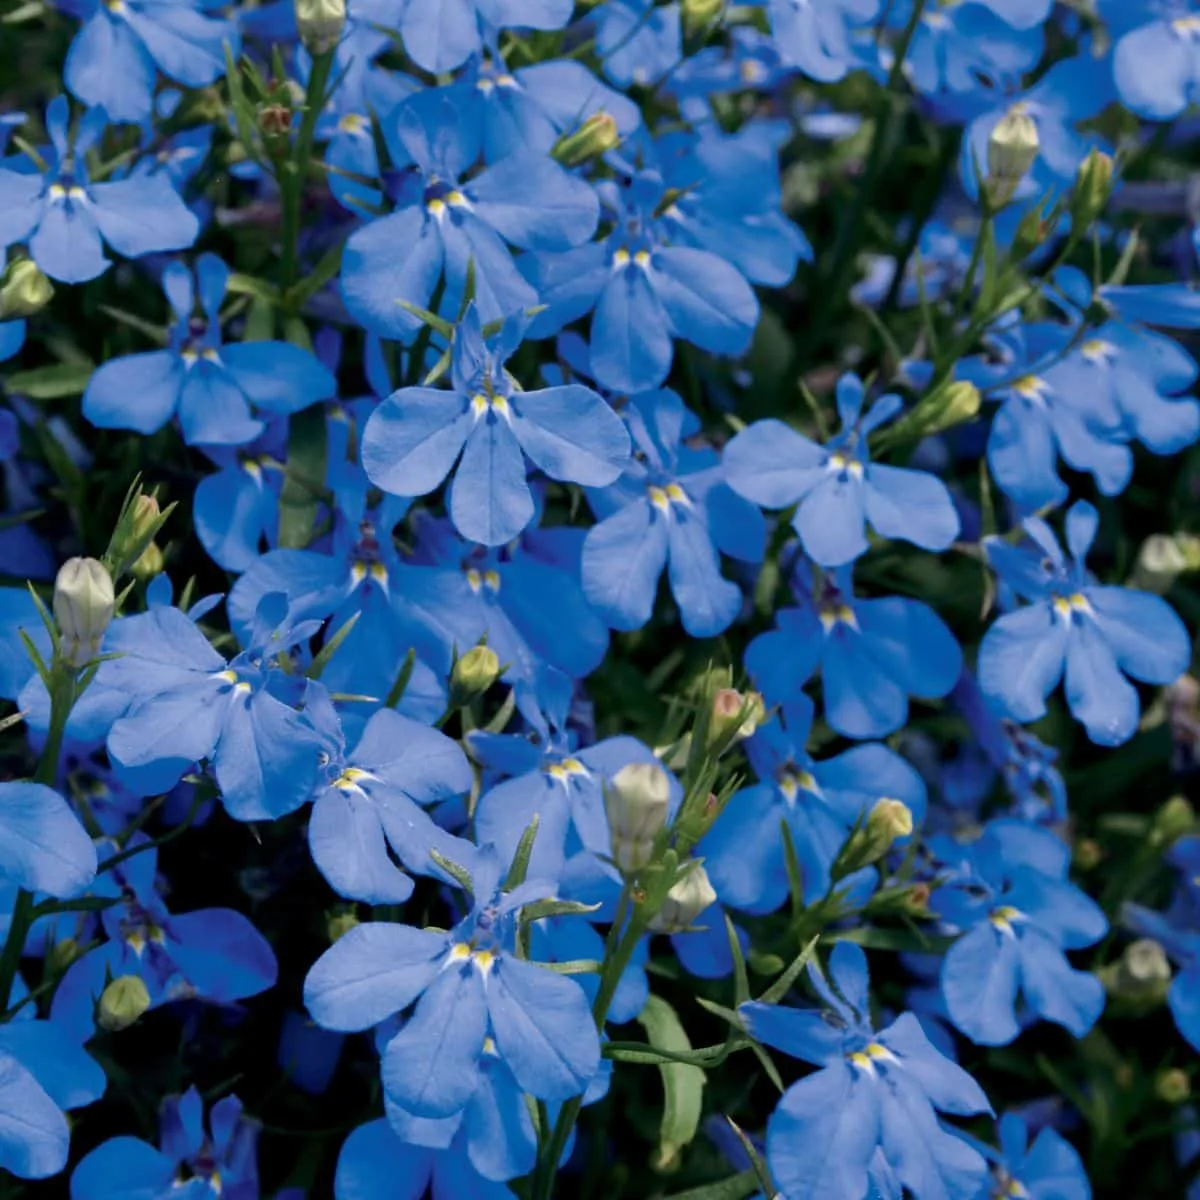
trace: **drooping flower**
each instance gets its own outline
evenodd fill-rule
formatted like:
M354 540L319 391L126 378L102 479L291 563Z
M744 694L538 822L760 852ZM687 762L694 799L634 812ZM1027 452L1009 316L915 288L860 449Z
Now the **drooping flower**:
M1148 683L1166 684L1174 681L1188 666L1192 649L1185 625L1161 597L1131 589L1096 584L1087 572L1084 560L1096 534L1099 518L1093 505L1080 500L1068 512L1065 526L1071 559L1068 563L1051 529L1040 518L1028 518L1023 526L1036 548L1010 546L997 539L989 539L986 553L1001 582L1027 603L999 617L985 635L979 651L978 674L981 691L1018 722L1038 720L1046 712L1046 699L1064 677L1068 707L1098 745L1118 745L1133 735L1141 709L1138 694L1126 676Z
M792 522L810 559L822 566L835 567L849 563L867 550L866 524L884 537L901 538L932 552L948 548L960 532L959 518L947 487L937 477L925 472L871 463L868 435L898 414L903 401L897 394L880 397L865 415L862 410L866 391L856 375L843 375L837 385L837 402L843 430L822 447L775 418L756 422L740 432L724 448L723 465L730 488L747 499L773 509L799 504Z
M69 106L65 96L58 96L46 108L46 124L52 145L44 153L44 167L26 170L0 165L0 248L26 242L32 258L48 277L70 283L86 282L102 274L111 264L104 252L105 244L125 258L182 249L193 244L200 226L164 174L91 183L84 158L106 130L107 117L102 109L92 109L82 118L72 143L68 138Z

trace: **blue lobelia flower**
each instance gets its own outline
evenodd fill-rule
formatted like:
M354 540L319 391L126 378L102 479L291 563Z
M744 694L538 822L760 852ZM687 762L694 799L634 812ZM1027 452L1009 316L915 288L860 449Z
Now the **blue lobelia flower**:
M1057 767L1058 752L1021 726L1001 715L995 704L984 697L973 674L965 668L952 696L976 739L984 760L984 777L979 786L979 801L986 799L997 779L1003 784L1011 800L1013 815L1029 821L1053 824L1068 819L1066 786Z
M775 912L790 894L782 827L787 826L801 871L804 901L811 904L825 897L831 886L830 869L855 825L881 798L901 800L912 813L915 827L924 821L927 789L915 769L883 744L869 742L818 763L805 751L814 709L805 696L804 703L784 706L785 724L776 718L759 728L745 748L760 783L735 793L697 848L721 902L752 914Z
M230 908L208 908L180 914L170 914L158 890L156 852L144 835L137 832L127 845L138 853L98 876L91 894L117 901L101 913L101 922L108 940L86 952L70 966L56 989L51 1009L52 1019L84 1041L95 1032L95 1007L109 980L134 974L145 982L152 1007L190 998L217 1004L228 1004L263 992L276 982L277 966L271 947L245 916ZM117 845L107 842L106 848L115 853Z
M91 109L81 120L72 144L68 139L69 107L66 97L58 96L47 106L46 123L52 145L44 151L44 166L29 170L0 166L0 249L26 242L32 258L47 276L68 283L86 282L99 276L111 265L104 252L104 243L126 258L185 248L195 241L199 224L164 175L91 183L84 158L103 134L108 119L102 109Z
M1040 25L1054 0L1033 0L1043 11L1041 17L1017 29L1004 8L1016 9L1024 0L994 0L990 3L928 6L918 21L906 62L906 73L919 92L933 96L946 92L989 105L997 91L1018 91L1024 74L1035 69L1043 56L1045 39ZM887 24L899 34L911 16L912 0L890 7Z
M0 782L0 879L30 891L40 891L61 899L76 896L86 890L95 877L97 858L95 847L80 821L64 799L50 787L35 782Z
M471 303L455 332L452 348L452 391L407 387L392 394L370 417L363 434L362 461L370 481L392 495L419 496L436 489L453 470L447 509L456 528L465 538L494 547L514 539L534 518L534 503L526 478L526 458L553 479L599 488L614 483L629 460L629 437L620 419L597 393L579 385L523 392L503 366L519 345L526 323L523 317L508 321L494 338L485 338L477 305Z
M66 1167L69 1148L69 1126L63 1110L85 1106L102 1097L107 1082L102 1068L82 1049L82 1039L77 1039L55 1021L19 1019L0 1025L0 1168L22 1179L40 1179L55 1175Z
M948 489L938 478L926 472L871 463L868 442L870 433L894 417L903 405L900 395L881 396L863 415L864 388L859 377L847 374L838 381L836 398L843 431L821 447L775 418L756 422L741 431L727 444L723 456L726 479L734 491L757 504L776 509L799 504L792 521L808 556L821 566L836 567L851 562L869 549L864 527L868 522L881 537L901 538L930 551L946 550L960 534L960 522Z
M794 702L803 683L821 668L825 717L831 727L851 738L879 738L895 731L907 722L909 696L935 700L951 692L962 669L962 653L950 630L930 606L905 597L854 599L851 570L845 567L810 584L804 576L806 565L802 559L792 576L799 607L780 609L776 614L776 630L755 637L746 650L745 666L770 704Z
M1054 291L1046 291L1077 323L1093 301L1111 313L1113 318L1100 326L1064 362L1057 373L1064 388L1097 399L1093 402L1100 411L1114 410L1119 414L1124 436L1142 442L1153 454L1174 454L1200 439L1200 404L1183 393L1192 387L1198 373L1195 359L1179 342L1146 327L1146 323L1184 329L1195 328L1200 322L1196 293L1188 285L1103 285L1093 293L1090 281L1076 268L1063 268L1053 274Z
M999 579L1028 604L1000 616L984 636L977 661L980 690L1017 722L1039 719L1046 711L1046 699L1065 675L1067 705L1097 745L1119 745L1134 734L1141 710L1138 695L1126 676L1148 683L1169 684L1186 670L1192 653L1186 628L1163 598L1131 589L1096 584L1083 563L1098 527L1098 515L1093 505L1080 500L1067 512L1066 525L1069 564L1049 527L1038 518L1027 518L1023 527L1037 548L1012 547L994 538L985 542L988 558Z
M91 376L83 400L83 414L94 426L153 433L177 414L187 444L244 445L263 433L265 422L254 410L266 415L288 415L333 395L337 385L331 373L310 352L289 343L274 341L222 343L219 312L231 272L217 256L205 253L196 262L194 284L192 273L181 263L169 264L161 281L175 316L167 349L125 356L107 361Z
M421 1200L430 1188L438 1200L469 1197L473 1200L511 1200L512 1192L504 1183L486 1178L478 1172L460 1144L434 1148L404 1142L386 1120L381 1119L359 1126L346 1140L339 1155L334 1185L334 1200ZM509 1115L518 1122L522 1120L523 1104L519 1099Z
M471 790L474 774L460 746L445 735L385 707L372 715L355 745L349 749L335 710L319 689L306 708L315 727L327 738L307 833L314 862L334 891L344 897L374 904L393 904L405 901L413 891L413 879L394 863L415 874L441 875L430 853L435 850L452 862L464 857L463 843L440 828L425 810Z
M0 362L8 360L18 354L24 345L26 332L26 320L0 321ZM15 435L15 418L10 431L3 435L3 443L6 451L10 446L15 453L15 442L11 440ZM6 461L12 454L0 452L4 454L0 461Z
M1055 834L1009 817L992 820L976 842L963 846L940 834L929 842L932 853L949 869L929 903L947 926L964 932L943 957L939 980L948 1015L958 1029L977 1043L1002 1046L1016 1038L1022 1027L1016 1009L1018 993L1024 998L1024 1013L1060 1024L1079 1038L1096 1022L1104 1005L1104 988L1097 976L1074 969L1063 952L1091 946L1106 934L1109 925L1100 907L1068 881L1070 850Z
M791 1086L781 1099L767 1126L767 1160L774 1181L785 1200L859 1200L868 1194L870 1178L880 1169L900 1186L923 1200L955 1200L974 1195L986 1178L987 1165L980 1153L939 1123L937 1112L963 1116L992 1110L979 1085L961 1068L932 1047L914 1014L904 1013L879 1033L871 1026L866 955L857 945L838 941L829 957L829 981L810 965L808 976L823 1002L823 1009L795 1010L751 1001L738 1007L744 1025L755 1039L820 1068Z
M793 277L799 258L812 256L805 236L781 215L777 157L747 135L730 137L707 129L701 134L638 139L635 147L644 166L616 159L623 173L620 181L605 181L598 189L612 228L606 239L562 253L529 255L521 264L544 306L531 323L532 337L549 336L594 310L591 329L591 373L602 386L620 394L635 394L659 387L670 373L676 337L714 354L741 355L749 346L760 312L750 282L781 286Z
M998 1123L1000 1153L980 1143L980 1148L991 1162L991 1181L970 1200L992 1200L996 1197L1026 1197L1030 1200L1091 1200L1092 1192L1086 1171L1077 1150L1051 1127L1043 1128L1029 1145L1029 1130L1025 1120L1015 1112L1007 1112Z
M193 1085L183 1096L167 1097L161 1108L159 1148L134 1137L122 1136L109 1139L82 1158L71 1178L70 1200L259 1200L257 1159L258 1123L244 1115L242 1103L231 1095L212 1105L205 1123L202 1097Z
M990 425L987 447L988 467L997 484L1022 514L1065 501L1069 490L1056 469L1059 456L1074 470L1089 472L1104 495L1117 495L1127 486L1134 464L1119 404L1111 389L1092 387L1081 391L1079 373L1063 355L1072 332L1058 323L1037 323L1004 330L991 339L990 355L960 362L956 371L1002 402Z
M505 28L548 30L562 29L570 21L574 7L572 0L448 0L433 6L425 0L399 0L399 11L394 13L388 24L397 26L409 55L418 66L436 74L447 72L461 65L484 44L485 34Z
M606 491L588 494L598 520L584 539L581 566L584 595L614 630L640 629L652 616L659 579L666 566L671 589L685 629L693 637L712 637L727 629L742 607L742 590L721 575L719 551L743 561L761 561L765 548L765 523L759 511L728 488L718 458L712 451L692 451L680 443L686 414L680 398L667 390L636 397L624 410L638 455L617 484Z
M1114 83L1122 103L1137 115L1152 120L1166 121L1180 116L1197 98L1200 81L1200 11L1193 0L1161 0L1153 5L1125 3L1121 0L1101 0L1100 7L1105 18L1111 22L1116 40L1112 61Z
M576 981L514 956L517 917L522 905L554 894L552 882L528 881L507 894L499 890L503 869L495 852L485 848L472 864L473 908L449 933L375 921L352 928L319 959L307 975L304 988L306 1007L319 1025L344 1032L368 1029L416 1003L412 1017L383 1049L383 1086L389 1102L413 1117L444 1118L463 1111L480 1087L480 1061L491 1041L522 1090L544 1101L564 1100L582 1093L600 1068L600 1047L586 996Z
M71 0L69 8L85 22L70 45L63 70L65 87L85 105L103 107L112 121L137 123L152 115L158 72L186 88L207 87L225 73L224 45L228 44L235 60L240 49L236 22L213 13L213 5L202 0L185 0L165 3L161 0Z
M594 10L592 18L595 24L597 52L603 61L605 73L618 85L627 88L632 84L647 86L657 83L684 61L679 3L655 4L654 0L611 0Z
M763 0L771 26L771 31L783 62L797 68L812 79L826 83L836 82L857 66L865 65L864 58L853 37L853 32L873 22L882 8L882 0Z
M403 100L382 130L397 174L390 189L397 210L353 233L346 242L341 275L342 296L352 316L368 330L393 339L412 340L422 322L400 305L402 301L427 309L443 277L440 311L453 315L460 310L472 261L476 298L484 323L505 317L538 304L537 294L519 274L505 242L527 249L557 253L587 241L596 229L600 210L594 190L543 154L514 154L468 179L482 152L480 123L463 119L457 91L430 88Z
M530 737L476 732L468 738L473 755L503 779L484 790L475 809L475 829L480 842L494 844L502 859L511 859L526 828L536 816L540 822L530 861L531 874L539 878L559 879L568 855L581 846L596 855L611 855L612 848L602 789L616 772L632 762L658 763L651 749L633 737L616 736L579 750L567 727L567 706L570 696L568 688L548 689L559 694L548 698L545 713L531 723ZM674 802L679 803L678 784L673 782Z
M122 782L146 795L170 789L195 762L210 759L226 810L237 820L271 820L295 810L308 798L317 776L321 739L301 714L271 692L287 679L275 660L279 654L316 632L317 622L277 633L286 613L286 598L275 592L259 605L260 624L247 649L228 663L178 608L160 607L110 626L105 651L121 655L103 664L96 683L125 694L126 709L108 733L107 747Z
M590 118L603 113L612 119L619 139L627 140L641 124L641 111L635 101L600 82L584 64L563 58L510 69L494 45L482 56L472 60L456 85L462 121L478 122L485 160L495 163L509 155L525 153L549 154L561 135L574 132Z

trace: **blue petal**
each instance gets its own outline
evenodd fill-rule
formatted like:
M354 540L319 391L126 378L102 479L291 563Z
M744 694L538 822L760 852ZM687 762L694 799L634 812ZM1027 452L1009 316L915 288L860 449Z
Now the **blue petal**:
M58 793L41 783L0 783L0 877L30 891L42 891L59 898L77 896L88 887L95 875L97 860L95 847L78 818Z
M788 885L780 826L786 814L773 784L762 784L736 793L700 844L696 853L703 856L709 877L722 903L749 912L769 912L777 908L787 897Z
M418 1L404 7L401 23L401 32L407 52L417 65L436 74L450 71L459 66L480 47L480 36L473 0L446 0L436 5L427 5Z
M1168 120L1181 114L1189 103L1196 76L1195 52L1190 38L1177 35L1166 20L1152 21L1128 33L1118 41L1113 57L1114 80L1122 102L1137 115L1153 120Z
M737 616L742 604L742 590L721 575L719 556L698 509L673 505L668 517L669 576L672 593L679 607L684 628L692 637L711 637L723 632Z
M759 306L756 296L742 275L729 263L708 252L681 247L664 247L655 251L652 260L651 282L674 334L710 352L737 356L747 350L759 317Z
M1072 621L1067 646L1065 681L1066 699L1072 715L1086 727L1090 739L1100 745L1111 746L1123 743L1135 733L1140 711L1140 702L1136 691L1120 672L1113 651L1100 629L1091 620Z
M26 241L37 226L43 211L42 193L44 181L40 175L21 173L0 167L0 247Z
M141 38L163 73L186 87L199 88L209 85L223 73L225 66L223 46L227 42L236 61L239 51L237 28L233 22L206 16L194 7L181 5L154 5L146 11L131 6L124 11L124 16Z
M166 350L115 358L101 365L89 379L82 401L84 418L99 428L130 429L143 434L156 433L174 414L183 384L183 366L178 356Z
M648 621L653 611L658 581L667 558L669 538L668 519L646 500L638 500L590 528L584 542L582 556L582 582L586 598L613 629L636 630Z
M887 1048L900 1057L903 1071L917 1082L935 1108L943 1112L959 1115L990 1113L992 1109L986 1095L972 1076L936 1049L930 1041L916 1016L910 1012L903 1014L880 1034L880 1040Z
M370 223L350 236L345 245L341 275L342 294L349 313L370 332L407 341L419 330L420 322L397 303L403 300L423 309L428 307L443 266L443 245L436 223L427 218L422 208L414 206Z
M204 998L223 1003L259 994L274 985L277 975L277 964L270 945L245 916L231 909L214 908L173 916L169 931L172 940L171 953L181 972Z
M199 222L163 174L96 184L89 189L96 224L108 245L126 257L187 248L194 243L199 231Z
M438 961L447 949L447 935L408 926L375 922L353 927L319 958L307 975L304 986L305 1005L315 1021L325 1028L343 1032L354 1032L368 1029L410 1005L438 975Z
M252 416L247 398L227 371L219 365L202 360L190 367L186 373L178 405L180 424L185 442L189 445L212 445L239 446L250 442L262 432L264 423Z
M57 1174L66 1165L69 1143L69 1130L63 1114L30 1073L13 1058L0 1055L0 1167L23 1179L44 1178Z
M941 970L941 986L948 1013L958 1028L975 1042L986 1045L1004 1045L1012 1041L1020 1031L1014 1012L1019 982L1019 955L1016 939L984 921L955 942L946 953Z
M274 492L262 482L261 469L237 466L224 469L200 480L193 495L193 520L198 537L208 554L221 566L232 573L244 571L258 561L261 540L277 526L277 510Z
M867 1195L867 1165L881 1136L879 1089L873 1079L853 1076L850 1067L836 1058L830 1065L790 1086L767 1124L767 1160L773 1180L788 1200L833 1200Z
M929 473L872 464L866 468L865 514L876 532L886 537L906 540L926 550L939 551L948 548L960 534L960 521L949 492L942 481Z
M508 422L488 412L479 420L468 436L450 491L449 510L456 529L466 538L490 546L502 545L516 537L534 517L534 504L525 476L525 461L518 441Z
M343 897L373 904L400 904L411 895L414 887L412 879L398 870L389 857L380 821L371 802L364 797L345 794L338 787L330 787L316 800L309 820L308 837L313 861L333 890Z
M322 365L314 355L298 346L276 341L227 344L221 348L222 359L237 385L256 407L268 413L285 415L293 413L332 396L336 390L336 381L328 369Z
M470 182L468 193L478 216L509 242L524 249L553 252L565 250L587 242L595 231L599 217L599 204L595 192L586 182L571 175L550 158L542 155L518 153L501 160Z
M448 1117L464 1108L479 1085L478 1059L483 1052L488 1013L481 971L469 962L463 967L449 966L431 983L406 1026L388 1043L383 1056L382 1074L384 1090L391 1101L418 1117Z
M1143 682L1164 685L1173 682L1187 669L1191 658L1190 640L1186 627L1168 603L1158 596L1120 587L1092 587L1086 593L1095 620L1121 671Z
M64 83L70 92L89 106L101 106L113 122L141 122L152 114L156 76L155 67L140 41L125 22L113 16L101 5L95 14L86 21L71 44L64 67Z
M757 504L770 508L783 508L797 501L826 476L822 466L827 454L822 448L780 421L770 419L756 422L739 432L724 448L723 459L726 480L734 491Z
M100 236L90 208L86 210L64 201L48 203L36 231L29 240L29 252L41 270L52 279L70 283L86 282L101 275L110 264L104 253Z
M1095 975L1074 969L1059 948L1049 938L1032 928L1026 928L1017 936L1020 953L1022 991L1029 1008L1043 1018L1063 1026L1076 1038L1081 1038L1091 1029L1103 1010L1105 1002L1104 986Z
M386 1119L379 1119L360 1126L351 1133L344 1143L338 1157L334 1189L337 1200L420 1200L425 1194L432 1176L435 1154L427 1149L405 1143L391 1129Z
M740 1004L738 1012L748 1031L755 1040L797 1059L819 1067L838 1060L844 1046L846 1032L829 1021L823 1011L815 1009L796 1009L754 1001Z
M163 1194L170 1194L176 1173L176 1161L143 1141L130 1137L116 1137L106 1141L86 1156L75 1169L71 1181L71 1200L158 1200Z
M806 553L819 565L832 567L845 565L864 553L869 546L865 534L864 485L860 479L848 474L826 473L825 478L814 486L802 500L793 523L803 542Z
M536 1164L537 1140L527 1104L511 1072L502 1060L492 1055L485 1055L481 1063L480 1084L467 1107L464 1126L470 1163L486 1179L503 1182L528 1174Z
M459 397L442 389L406 388L393 394L373 411L365 426L362 444L362 463L368 477L375 485L392 494L409 496L422 495L437 488L453 467L472 428L472 416Z
M1168 1003L1180 1034L1200 1053L1200 962L1180 972L1173 981L1168 992Z
M33 1019L12 1021L0 1028L0 1053L11 1055L30 1073L55 1104L64 1109L82 1107L97 1101L104 1093L107 1081L103 1069L64 1028L52 1021Z
M582 1093L600 1066L600 1046L585 993L575 980L506 955L499 959L489 982L487 1004L496 1043L506 1064L523 1089L542 1100L563 1100Z
M514 430L522 448L534 464L553 479L572 482L591 487L603 487L615 482L629 461L630 441L625 424L601 397L589 388L572 385L516 394L513 398Z
M1039 719L1046 712L1045 699L1059 682L1065 666L1069 629L1048 604L1034 604L1000 617L985 634L980 647L977 671L980 688L987 697L998 702L1013 719L1024 722Z
M616 393L635 394L657 387L665 380L671 365L673 350L666 315L644 271L633 265L614 272L598 298L591 331L591 365L594 376L601 385Z

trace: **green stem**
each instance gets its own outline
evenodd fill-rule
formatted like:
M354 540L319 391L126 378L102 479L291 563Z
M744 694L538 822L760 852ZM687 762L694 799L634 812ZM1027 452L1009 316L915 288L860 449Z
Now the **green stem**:
M903 77L903 66L928 0L914 0L910 17L895 48L895 56L885 86L881 92L876 106L873 137L866 165L852 209L839 234L827 283L820 288L821 305L807 345L810 352L818 348L833 319L837 314L855 267L855 250L880 177L888 157L897 112L896 95Z
M36 782L52 787L56 784L65 729L76 695L76 671L57 660L53 666L50 691L51 717L47 737L34 778ZM34 916L34 900L32 892L19 888L16 896L8 932L0 958L0 1012L7 1011L13 985L17 976L21 956Z
M629 922L613 953L607 954L598 992L592 1008L593 1019L599 1031L603 1031L609 1010L621 978L631 959L637 945L647 928L643 917L635 907ZM558 1166L582 1106L582 1095L567 1101L561 1109L545 1151L540 1160L532 1192L532 1200L552 1200ZM622 894L613 928L615 930L628 903L628 884Z
M279 181L282 205L282 266L283 286L285 290L294 284L298 275L301 202L318 119L325 103L327 87L334 62L334 50L313 58L309 76L302 118L291 155L281 165Z

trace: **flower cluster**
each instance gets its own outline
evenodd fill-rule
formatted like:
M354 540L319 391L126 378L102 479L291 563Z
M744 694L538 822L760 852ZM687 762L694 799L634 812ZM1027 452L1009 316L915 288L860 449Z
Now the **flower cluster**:
M1200 1042L1200 824L1187 798L1200 756L1200 686L1192 679L1197 476L1200 219L1181 164L1200 87L1200 4L1193 0L771 0L739 6L712 0L51 0L2 18L0 95L30 100L0 115L0 1174L82 1200L349 1200L662 1195L793 1200L1089 1200L1091 1195L1192 1196L1200 1125L1186 1104Z

